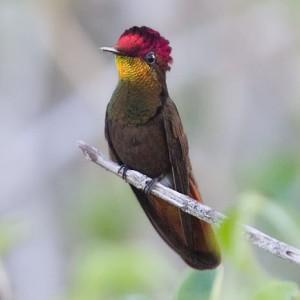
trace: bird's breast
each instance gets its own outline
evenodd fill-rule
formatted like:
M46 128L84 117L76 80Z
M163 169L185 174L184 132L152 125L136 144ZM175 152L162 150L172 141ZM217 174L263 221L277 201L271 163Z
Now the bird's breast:
M116 120L112 120L108 122L108 127L110 139L115 152L122 162L124 164L131 168L141 172L151 177L156 177L169 172L170 168L168 152L162 119L158 116L144 125L136 126L125 124Z

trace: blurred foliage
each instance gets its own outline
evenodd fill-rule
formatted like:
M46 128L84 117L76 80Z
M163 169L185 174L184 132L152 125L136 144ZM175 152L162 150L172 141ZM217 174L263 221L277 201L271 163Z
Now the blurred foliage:
M78 251L74 255L70 270L71 276L70 291L68 299L72 300L115 299L150 300L164 294L167 285L169 286L175 275L169 262L164 260L162 255L153 248L147 247L147 243L142 246L131 237L132 233L138 234L143 231L143 223L139 218L142 212L128 186L112 175L102 179L100 183L92 178L97 178L93 176L80 193L76 208L71 218L78 220L75 231L80 233L82 239L77 247ZM148 221L143 218L144 222ZM71 224L75 223L71 220Z
M12 242L12 240L11 236L9 232L10 231L6 224L0 224L0 254L3 254L10 246Z
M223 252L223 264L217 270L205 271L188 270L178 288L174 290L171 283L178 275L172 268L171 263L154 247L150 248L145 245L138 244L133 237L142 233L147 221L127 185L120 183L119 179L112 176L103 177L100 184L93 174L82 189L72 216L77 220L76 236L80 233L82 238L73 258L70 270L71 278L68 300L96 299L119 299L146 300L150 299L201 300L257 300L266 299L283 300L288 299L293 300L300 299L300 292L295 275L289 276L290 281L281 279L276 272L271 273L257 255L260 251L253 248L246 240L240 224L253 224L275 237L283 240L296 246L300 246L299 231L299 212L291 210L289 206L284 206L280 199L289 199L290 191L298 177L299 166L294 156L272 157L260 166L262 171L258 173L248 169L246 182L253 188L253 192L241 194L238 202L227 211L228 218L217 228L217 235ZM273 263L280 259L265 253Z
M109 244L98 243L92 246L88 245L84 251L75 258L73 277L70 300L83 300L87 299L91 300L108 299L151 299L162 290L161 284L166 277L171 277L170 265L162 260L160 256L153 253L145 247L131 245Z
M204 271L188 270L177 290L171 289L172 282L179 275L172 269L171 262L165 260L163 255L153 247L142 246L133 239L132 233L138 234L144 231L140 216L147 222L127 185L120 183L119 179L111 176L102 179L101 184L93 179L87 180L88 184L82 190L72 217L78 221L76 231L81 232L82 240L73 257L70 269L71 274L68 299L72 300L127 299L137 300L160 299L191 300L197 299L202 300L259 300L266 299L283 300L288 299L293 300L300 299L300 292L296 282L286 280L282 281L275 274L271 274L257 257L257 253L247 241L239 224L255 224L261 226L270 234L294 245L300 245L299 232L299 219L288 213L288 208L284 208L279 201L273 201L261 193L253 192L241 194L239 201L227 211L228 218L217 228L217 235L223 252L223 265L216 270ZM265 173L256 175L263 180L264 176L268 177L265 191L274 191L273 195L282 195L282 190L288 190L289 183L294 180L294 166L288 160L280 163L275 167L265 168ZM280 187L271 187L278 181ZM139 223L139 229L134 225ZM256 190L263 190L256 186ZM276 262L279 258L272 258Z
M28 228L23 224L16 223L15 221L11 220L2 220L0 223L0 255L4 255L5 254L16 244L26 236L27 237L28 232Z
M252 164L247 168L243 168L243 174L237 179L242 189L245 189L246 184L248 189L250 188L260 192L271 197L275 200L280 201L285 198L285 206L287 201L293 204L293 196L298 196L293 193L294 183L299 178L300 170L300 163L298 153L281 153L265 158L263 162ZM259 172L257 171L259 166Z
M82 231L82 235L104 240L117 240L124 239L133 228L134 224L133 222L128 222L128 220L137 220L137 215L136 211L139 209L135 202L135 200L131 194L130 188L126 184L122 184L117 178L113 178L110 176L101 179L101 183L93 179L82 189L75 217L79 220L78 229Z
M176 300L202 299L204 300L215 299L219 299L220 285L222 282L223 269L220 268L219 270L203 271L202 272L196 271L190 271L181 285L177 293Z
M270 281L260 290L257 293L254 297L253 300L264 300L268 299L277 300L281 300L300 299L300 295L299 290L296 284L294 283L288 282Z
M285 240L291 237L291 243L299 242L299 228L278 205L259 194L255 193L249 193L241 196L239 203L228 211L228 217L217 229L217 233L223 252L223 266L219 267L216 271L202 271L204 272L191 271L181 285L176 300L190 300L194 299L205 300L218 300L216 299L229 300L293 300L300 299L300 291L296 282L281 281L275 278L273 274L269 274L258 261L251 245L247 242L241 229L240 223L253 224L258 216L263 219L267 219L270 225L278 229L278 221L280 221L280 231L288 233Z

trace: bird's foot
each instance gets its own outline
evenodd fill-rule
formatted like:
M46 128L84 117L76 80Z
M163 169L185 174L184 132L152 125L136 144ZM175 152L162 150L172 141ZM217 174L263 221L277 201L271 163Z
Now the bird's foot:
M155 178L151 179L148 181L147 181L143 190L143 192L147 195L149 195L151 191L155 185L157 183L162 182L160 181L164 178L164 174L161 174L161 175Z
M152 190L154 185L159 182L159 178L155 178L147 181L143 190L143 192L147 195L149 195L151 191Z
M122 164L119 169L118 171L119 172L117 173L122 175L122 179L126 181L127 176L126 175L126 174L129 169L127 165L123 164Z

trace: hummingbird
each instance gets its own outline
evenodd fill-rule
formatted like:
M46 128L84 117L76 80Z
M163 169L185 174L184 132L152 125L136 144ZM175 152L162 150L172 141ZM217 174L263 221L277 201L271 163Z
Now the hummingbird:
M121 165L120 170L125 178L127 169L134 169L152 178L145 190L139 190L132 186L131 187L142 208L155 229L165 242L191 267L199 270L216 268L220 263L221 257L219 248L211 225L188 214L160 199L150 193L152 186L157 182L202 202L201 196L193 174L188 151L188 143L176 105L169 96L166 81L166 74L171 68L172 60L170 43L157 31L145 26L134 26L124 31L118 40L114 47L101 47L102 50L114 54L119 79L117 85L107 106L105 122L105 136L107 140L111 159Z

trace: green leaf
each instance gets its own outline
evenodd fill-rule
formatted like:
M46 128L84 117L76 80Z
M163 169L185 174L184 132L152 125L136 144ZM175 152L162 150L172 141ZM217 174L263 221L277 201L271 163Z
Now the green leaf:
M217 270L210 270L208 271L190 271L185 279L182 284L177 294L176 300L209 300L216 276Z
M222 288L224 280L224 267L221 265L217 270L217 272L212 289L210 297L210 300L219 300L223 299L222 294Z
M252 299L255 300L265 300L269 299L276 300L294 300L296 296L299 297L299 291L296 283L288 282L287 282L272 281L268 283L260 290L257 293Z

